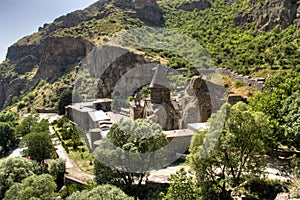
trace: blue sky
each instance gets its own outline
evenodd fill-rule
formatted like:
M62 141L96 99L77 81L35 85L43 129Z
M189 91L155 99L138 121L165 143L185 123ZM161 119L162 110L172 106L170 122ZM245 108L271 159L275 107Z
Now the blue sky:
M43 26L46 23L50 23L56 18L78 9L83 9L97 0L30 0L1 0L0 3L0 63L4 60L7 52L7 48L20 39L25 36L37 32L38 28Z

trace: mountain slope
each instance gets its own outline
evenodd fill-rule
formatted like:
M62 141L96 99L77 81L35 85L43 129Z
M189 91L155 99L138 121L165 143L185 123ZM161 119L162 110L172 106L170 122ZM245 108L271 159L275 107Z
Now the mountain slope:
M299 18L300 14L299 3L293 0L285 0L281 1L275 0L218 0L174 1L164 0L157 2L153 0L139 0L133 1L111 0L97 2L85 9L73 12L58 18L52 23L39 28L38 32L23 38L9 48L6 61L0 65L0 110L21 99L22 104L19 108L29 105L33 108L48 109L55 109L59 97L63 89L72 89L76 75L76 71L82 64L81 60L94 48L104 43L116 33L132 28L144 26L158 26L177 31L193 38L207 50L218 67L226 67L245 74L256 74L267 76L279 70L300 70L299 60L300 56L300 43ZM180 56L171 54L169 52L141 49L148 55L169 60L172 66L179 66Z

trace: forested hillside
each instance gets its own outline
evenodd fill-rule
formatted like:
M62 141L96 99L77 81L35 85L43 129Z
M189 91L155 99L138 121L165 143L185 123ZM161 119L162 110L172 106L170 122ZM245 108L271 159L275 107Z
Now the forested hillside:
M117 33L144 26L150 26L170 29L193 39L206 49L217 67L223 67L231 69L237 72L255 77L259 76L268 78L280 71L290 70L299 72L299 47L300 43L299 14L299 2L295 1L261 0L237 0L228 1L224 0L172 1L165 0L159 1L137 1L136 3L113 0L111 1L99 1L85 9L73 12L58 18L52 24L45 24L35 33L21 39L8 49L7 59L0 66L1 76L0 107L4 108L21 100L20 110L30 104L36 109L56 109L58 100L63 90L72 88L76 75L76 71L81 65L81 61L93 48L110 40ZM147 56L160 57L168 61L171 67L178 68L192 66L179 55L166 52L162 49L142 49Z
M262 199L273 200L300 198L300 48L300 0L110 0L104 1L100 0L83 10L79 10L60 17L53 22L39 27L36 33L22 38L9 48L6 59L0 66L0 199L115 199L168 200L181 199L225 200L238 198L256 200ZM132 104L132 110L123 107L116 95L103 121L95 120L92 124L101 128L92 130L88 133L64 116L66 105L92 98L106 98L104 102L92 102L96 108L110 102L111 94L124 91L126 104ZM169 147L172 142L177 146L191 142L186 152L176 153L176 162L165 163L165 150L175 154ZM185 126L184 117L193 118L196 112L205 114L205 120L197 118L196 122L206 123L202 130ZM78 117L87 126L91 123L80 114L95 114L91 106L80 105L74 109L82 109ZM176 124L166 130L154 122L157 118ZM159 99L164 109L158 110L156 103L148 103L153 97ZM7 158L18 147L19 154L27 158ZM142 119L124 121L115 119L127 115ZM152 70L158 63L169 66L166 70ZM142 86L134 88L135 97L125 93L141 82ZM77 185L66 183L65 178L78 179ZM260 82L259 87L246 83L245 79ZM51 124L45 118L47 112L56 112L49 115L49 119L56 118ZM97 137L102 139L89 143L87 138ZM55 159L62 154L70 160ZM228 101L231 94L239 100ZM228 74L233 74L240 78L236 80ZM172 68L175 73L164 73ZM198 112L195 103L203 109ZM185 112L184 105L192 112ZM165 173L172 173L167 180ZM155 115L162 110L164 115ZM139 66L142 71L134 72ZM205 73L194 76L199 71ZM169 84L170 88L160 87ZM211 71L228 73L218 74ZM212 103L217 96L217 103ZM150 174L154 176L151 183ZM36 112L44 113L43 117ZM149 86L148 80L153 80Z

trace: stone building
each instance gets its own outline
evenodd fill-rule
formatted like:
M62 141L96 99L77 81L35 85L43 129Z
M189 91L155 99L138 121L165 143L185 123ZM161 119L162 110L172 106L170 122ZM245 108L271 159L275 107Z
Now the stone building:
M172 130L180 128L180 121L181 117L178 102L171 98L171 92L169 82L166 77L166 71L161 65L157 65L156 70L150 85L150 99L141 99L139 92L135 96L134 101L129 103L130 113L130 117L132 121L139 118L148 118L157 123L161 125L164 130Z

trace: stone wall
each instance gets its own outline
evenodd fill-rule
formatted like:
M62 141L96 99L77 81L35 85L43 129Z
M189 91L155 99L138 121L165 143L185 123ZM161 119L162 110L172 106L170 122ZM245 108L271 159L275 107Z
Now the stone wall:
M242 75L225 68L219 68L215 69L183 69L177 70L181 73L186 73L189 71L195 75L207 75L215 73L220 74L226 75L230 77L232 79L236 81L237 80L241 81L245 84L244 85L250 86L254 88L259 90L263 90L265 81L265 78L253 78L249 76Z
M238 80L244 83L244 85L246 85L262 91L265 85L265 78L253 78L249 76L244 76L246 75L239 74L228 69L223 68L219 68L215 70L215 73L217 73L229 76L229 77L235 81Z

